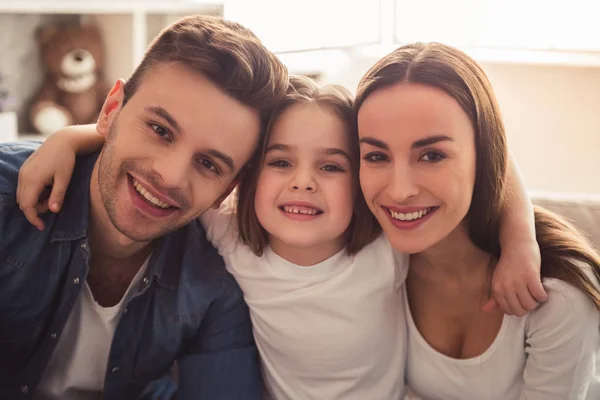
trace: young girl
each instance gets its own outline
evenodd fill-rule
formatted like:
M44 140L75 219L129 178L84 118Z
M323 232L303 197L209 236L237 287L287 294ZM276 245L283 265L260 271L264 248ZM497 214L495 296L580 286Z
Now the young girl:
M361 144L361 186L367 202L395 250L412 254L406 286L406 311L408 331L407 381L414 393L424 399L535 400L600 399L600 257L578 231L557 216L539 208L535 212L536 228L542 259L542 272L549 300L525 317L507 316L499 312L483 313L477 305L486 294L499 256L499 221L506 194L507 145L500 111L490 84L481 67L461 51L437 43L408 45L396 50L376 64L360 82L356 103L358 127ZM426 209L426 216L416 222L399 219L408 210Z
M207 230L207 235L223 257L229 271L240 284L250 309L257 345L261 355L266 386L271 397L279 399L400 399L404 392L404 371L406 358L404 300L399 289L407 273L408 257L394 252L367 208L358 186L358 143L355 130L351 128L352 98L346 90L337 86L319 87L308 78L292 78L288 96L273 115L263 142L239 183L236 208L225 203L217 210L208 211L201 219ZM22 177L30 175L39 183L53 176L60 164L50 153L43 157L42 151L53 148L49 140L22 173ZM68 142L67 150L60 150L61 161L74 155L74 151L88 151L98 145L97 139L87 138L75 129L79 137L69 136L68 130L55 136L56 150L62 140ZM30 184L22 191L40 193L39 186ZM47 174L41 178L37 172L42 164ZM20 192L21 204L27 195Z

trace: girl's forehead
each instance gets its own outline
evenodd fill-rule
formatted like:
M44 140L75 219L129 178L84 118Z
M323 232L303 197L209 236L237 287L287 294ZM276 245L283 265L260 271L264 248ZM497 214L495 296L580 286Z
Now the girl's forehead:
M316 104L311 103L309 104L301 104L295 105L281 114L272 126L267 143L270 145L277 143L292 146L308 148L313 147L337 147L348 148L350 144L350 132L348 124L334 113Z

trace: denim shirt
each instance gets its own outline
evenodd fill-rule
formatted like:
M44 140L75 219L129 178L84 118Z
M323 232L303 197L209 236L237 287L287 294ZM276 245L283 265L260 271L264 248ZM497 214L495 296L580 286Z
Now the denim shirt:
M175 360L178 365L178 400L195 399L259 399L261 387L260 369L247 306L236 282L225 270L222 258L207 240L200 224L195 221L161 239L152 255L145 275L126 304L113 338L104 383L104 400L137 399L143 391L168 375ZM18 205L15 197L19 167L38 146L38 143L0 144L0 399L26 399L32 397L88 274L90 253L88 245L89 191L91 175L98 154L78 159L62 210L57 214L44 214L45 230L39 231L27 222Z

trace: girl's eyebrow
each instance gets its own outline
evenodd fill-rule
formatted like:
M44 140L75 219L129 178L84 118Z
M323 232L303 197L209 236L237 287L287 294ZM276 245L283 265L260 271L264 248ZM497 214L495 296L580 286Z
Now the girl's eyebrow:
M352 162L351 158L347 152L341 149L337 148L321 148L320 151L321 152L327 155L340 155L344 157L348 160L348 162L352 163Z
M291 151L293 146L288 145L275 143L267 147L265 151L265 154L270 152L273 151L278 151L276 150L287 152Z

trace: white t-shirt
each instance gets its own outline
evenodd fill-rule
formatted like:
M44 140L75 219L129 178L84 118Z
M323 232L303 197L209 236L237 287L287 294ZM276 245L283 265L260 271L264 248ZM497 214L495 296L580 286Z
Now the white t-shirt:
M277 400L332 399L380 400L399 399L404 395L404 372L406 356L406 324L400 286L405 281L409 257L394 253L388 241L382 236L354 256L348 256L345 249L319 264L308 267L298 266L284 260L267 247L262 257L255 256L248 247L239 243L236 221L223 206L220 211L211 211L202 217L209 239L218 249L225 261L227 269L235 278L242 289L251 314L255 338L261 357L265 381L269 394Z
M109 354L114 334L120 317L131 291L144 274L148 263L148 258L134 277L122 299L117 305L110 307L101 307L94 298L86 281L83 286L43 375L33 398L35 400L100 400L102 396Z
M543 281L548 294L548 300L526 316L521 317L505 315L497 336L489 348L478 357L467 359L454 359L439 353L428 344L417 329L411 314L405 293L408 339L407 382L414 395L407 398L430 400L462 400L466 399L491 400L600 400L600 314L590 299L582 292L564 281L549 278Z

